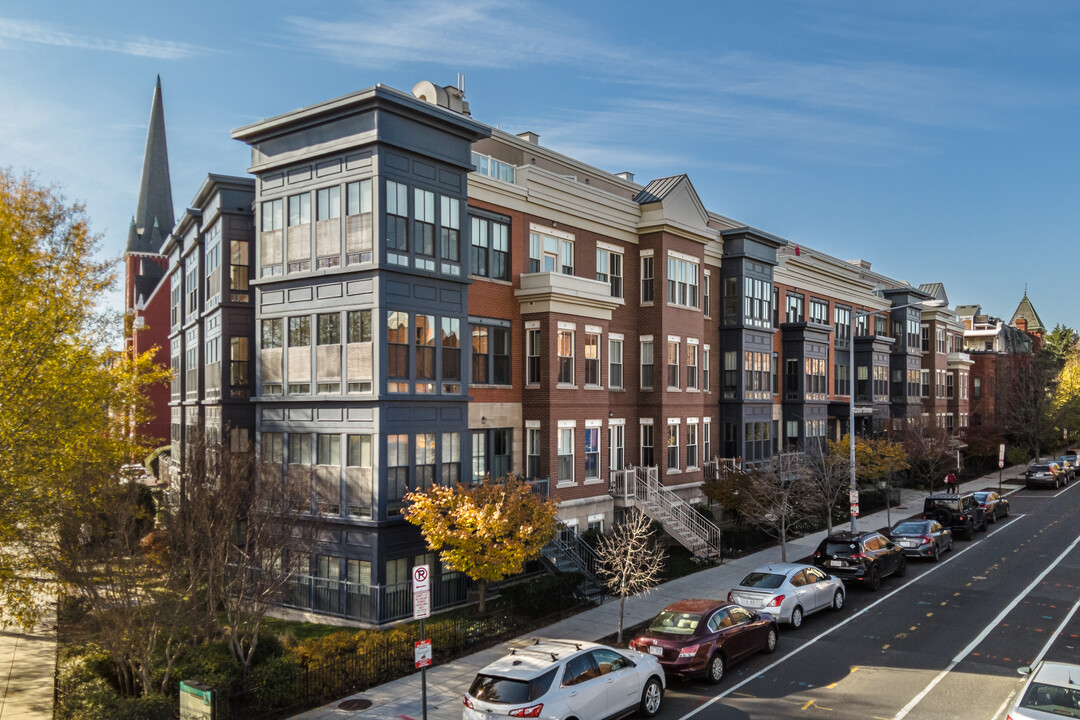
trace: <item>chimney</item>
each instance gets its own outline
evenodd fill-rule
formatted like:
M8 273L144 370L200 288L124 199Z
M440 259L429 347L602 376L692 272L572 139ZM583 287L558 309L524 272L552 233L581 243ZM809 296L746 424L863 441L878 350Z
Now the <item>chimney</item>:
M615 174L619 178L629 182L634 182L634 173L627 171L623 171Z
M851 260L848 263L865 270L871 270L871 262L867 260L861 259L857 259Z
M539 135L530 131L526 131L518 134L517 137L527 142L535 145L539 145Z

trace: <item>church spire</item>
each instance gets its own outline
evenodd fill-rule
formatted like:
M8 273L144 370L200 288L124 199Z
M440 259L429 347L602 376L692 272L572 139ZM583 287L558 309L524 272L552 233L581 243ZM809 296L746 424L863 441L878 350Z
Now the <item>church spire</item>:
M159 254L162 233L168 233L174 225L173 205L168 160L161 83L159 74L154 90L135 220L135 234L129 238L127 252Z

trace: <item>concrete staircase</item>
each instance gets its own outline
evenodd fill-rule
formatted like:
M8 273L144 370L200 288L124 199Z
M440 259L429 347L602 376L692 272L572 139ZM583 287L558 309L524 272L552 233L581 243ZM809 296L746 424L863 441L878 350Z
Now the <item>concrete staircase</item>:
M699 513L689 504L672 491L660 484L656 467L638 467L613 472L610 493L617 499L622 499L628 507L637 507L652 519L662 524L666 532L701 560L721 560L721 529Z

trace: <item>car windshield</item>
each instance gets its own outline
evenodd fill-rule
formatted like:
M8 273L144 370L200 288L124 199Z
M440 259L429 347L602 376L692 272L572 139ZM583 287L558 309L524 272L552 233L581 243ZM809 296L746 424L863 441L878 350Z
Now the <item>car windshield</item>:
M855 542L836 542L830 541L826 543L825 553L828 555L851 555L859 551L859 545Z
M1033 682L1024 696L1019 707L1065 717L1080 718L1080 690L1056 685Z
M544 695L550 687L558 669L557 667L530 681L508 678L494 675L478 674L469 689L468 694L476 699L491 703L516 704L530 702Z
M913 534L919 534L925 531L926 523L916 522L905 522L897 525L892 529L892 534L896 535Z
M740 581L740 586L764 589L778 589L784 581L786 575L780 574L754 571L749 574Z
M990 492L976 492L974 495L977 501L981 503L985 503L990 497Z
M928 509L940 508L951 509L956 509L958 501L954 499L927 499L925 503L925 508Z
M648 628L649 632L667 633L685 635L693 634L701 620L701 615L696 613L676 612L664 610L656 616Z

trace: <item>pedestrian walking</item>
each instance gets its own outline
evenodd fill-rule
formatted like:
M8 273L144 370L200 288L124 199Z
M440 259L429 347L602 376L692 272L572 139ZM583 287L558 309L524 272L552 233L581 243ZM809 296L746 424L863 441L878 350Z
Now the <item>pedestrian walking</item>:
M950 471L945 478L944 481L947 493L952 493L954 494L958 492L957 485L957 477L954 473Z

